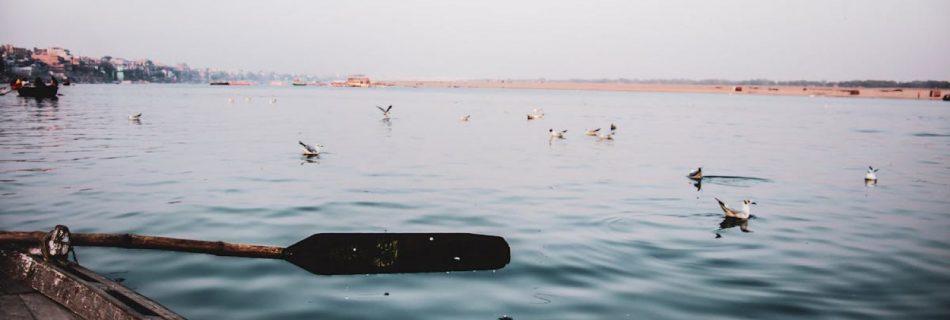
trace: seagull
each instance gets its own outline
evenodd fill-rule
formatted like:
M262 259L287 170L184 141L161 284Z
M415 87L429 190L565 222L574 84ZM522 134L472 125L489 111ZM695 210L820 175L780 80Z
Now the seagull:
M595 129L589 129L585 131L585 135L590 136L597 136L599 131L601 130L601 128L597 128Z
M272 98L270 101L271 104L276 104L277 102L277 98Z
M304 155L311 156L315 156L320 154L320 147L325 147L323 146L318 144L314 145L309 145L300 141L297 142L302 146L303 152Z
M687 177L690 179L695 180L700 180L703 178L702 169L701 167L698 168L688 173Z
M383 113L384 118L389 118L390 116L390 110L392 109L392 105L390 105L386 108L385 109L379 106L376 107Z
M877 179L876 172L880 169L874 169L873 167L869 166L867 172L865 176L865 181L868 182L876 183Z
M234 103L234 99L233 97L229 97L228 100L229 103Z
M142 113L137 113L139 114L131 115L127 118L130 120L140 120L140 118L142 115Z
M531 113L527 114L527 120L541 119L544 115L543 110L539 108L534 108Z
M743 200L742 210L740 211L727 207L722 201L717 198L715 198L724 212L726 217L736 218L741 219L747 219L751 216L750 211L750 206L757 203L750 200Z
M564 135L567 131L568 130L556 131L552 130L554 129L549 129L549 132L552 138L555 138L564 139Z
M602 133L598 134L597 136L600 141L607 140L613 140L613 137L614 133L612 132L608 134Z
M465 122L469 121L470 115L465 115L461 117L460 116L459 121Z
M616 131L617 128L615 124L611 123L610 126L610 130L612 131Z

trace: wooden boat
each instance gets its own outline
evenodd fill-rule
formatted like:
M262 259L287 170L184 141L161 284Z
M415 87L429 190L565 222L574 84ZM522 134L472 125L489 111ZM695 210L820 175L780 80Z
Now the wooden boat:
M43 87L22 87L16 90L20 97L45 98L57 98L58 86L45 86Z
M39 257L8 249L1 249L0 254L0 319L185 319L178 314L116 282L74 263L48 262Z

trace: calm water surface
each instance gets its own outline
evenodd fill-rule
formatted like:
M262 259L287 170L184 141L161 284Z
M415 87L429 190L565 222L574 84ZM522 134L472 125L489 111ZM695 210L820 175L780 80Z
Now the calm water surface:
M88 267L123 283L192 319L495 319L505 314L517 319L605 319L638 318L696 319L775 318L948 318L950 306L950 102L728 95L453 89L242 87L163 85L82 85L65 88L56 103L0 96L0 230L46 230L63 223L76 232L122 232L285 246L318 232L470 232L504 236L512 247L512 262L498 271L358 276L316 276L283 261L218 257L208 255L100 248L79 248L79 260ZM734 205L746 197L757 201L746 233L737 228L720 229L721 215L714 196ZM684 175L699 165L706 174L753 177L767 180L709 180L698 190ZM608 126L613 121L619 128L614 142L583 136L583 129ZM299 155L298 140L327 146L319 160L308 161ZM866 187L862 177L868 164L880 168L878 186ZM376 106L394 104L392 121L384 123ZM548 128L569 130L566 140L548 141ZM526 121L524 115L536 106L548 114L543 120ZM130 122L127 115L144 112L141 122ZM457 121L463 114L472 114L469 123Z

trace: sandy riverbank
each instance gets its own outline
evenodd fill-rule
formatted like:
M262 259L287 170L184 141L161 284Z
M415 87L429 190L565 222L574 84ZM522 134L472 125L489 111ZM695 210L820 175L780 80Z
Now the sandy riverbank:
M932 89L890 88L857 88L823 87L779 86L749 86L715 85L659 84L625 83L597 83L563 82L519 81L491 80L465 81L422 81L400 80L398 81L383 81L388 84L405 87L448 88L494 88L527 89L574 90L650 92L718 93L725 94L748 94L771 95L852 97L899 99L940 100L942 95L950 93L950 90L940 90L938 97L930 97Z

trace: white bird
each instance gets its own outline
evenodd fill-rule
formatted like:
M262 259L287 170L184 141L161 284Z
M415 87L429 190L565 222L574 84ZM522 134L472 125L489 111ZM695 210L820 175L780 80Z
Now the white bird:
M567 131L568 130L556 131L552 130L554 129L549 129L549 132L552 138L555 138L564 139L564 135Z
M613 137L614 133L612 132L608 133L600 133L597 135L599 140L601 141L606 140L613 140Z
M877 180L876 172L880 169L874 169L873 167L869 166L865 176L865 181L874 182L878 181Z
M233 97L229 97L228 100L229 103L234 103L234 99Z
M730 208L725 205L722 201L717 198L715 198L724 212L725 216L728 217L740 219L748 219L751 215L750 210L750 206L757 203L750 200L742 200L742 207L741 211Z
M534 108L531 113L527 113L527 120L541 119L544 115L543 110L539 108Z
M390 116L390 110L392 109L392 105L390 105L386 108L385 109L379 106L376 107L383 113L384 118L389 118Z
M595 129L588 129L585 131L585 135L590 136L597 136L599 131L601 130L601 128L597 128Z
M137 113L139 114L131 115L127 118L130 120L140 120L140 118L142 115L142 113Z
M687 176L689 179L696 180L700 180L703 178L702 169L701 167L689 172Z
M309 145L300 141L297 142L302 146L304 156L305 155L312 156L319 155L320 153L320 147L324 147L323 145L317 144L313 145Z
M459 121L465 122L469 121L470 117L470 115L465 115L461 117L460 116Z

